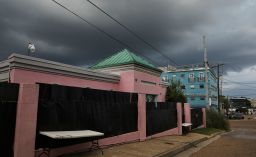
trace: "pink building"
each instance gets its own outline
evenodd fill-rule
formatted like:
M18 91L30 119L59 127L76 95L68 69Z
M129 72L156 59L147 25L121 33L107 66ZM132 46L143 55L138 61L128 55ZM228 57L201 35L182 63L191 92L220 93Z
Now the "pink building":
M108 90L138 93L138 131L133 132L117 136L106 138L99 141L100 145L104 146L112 144L120 143L137 140L143 141L149 138L175 134L182 134L181 124L182 122L181 105L177 103L177 128L165 131L149 137L146 137L146 96L153 96L159 102L165 102L166 85L160 81L160 75L162 71L152 65L145 60L127 50L124 50L95 65L90 69L69 65L33 57L16 54L12 54L7 60L0 62L0 82L7 82L20 84L16 121L16 125L14 147L14 157L31 157L35 156L35 144L37 111L39 88L38 83L55 84L67 86ZM81 150L88 148L90 143L83 143L81 144L55 149L51 151L51 156L55 156ZM185 121L189 121L188 117Z

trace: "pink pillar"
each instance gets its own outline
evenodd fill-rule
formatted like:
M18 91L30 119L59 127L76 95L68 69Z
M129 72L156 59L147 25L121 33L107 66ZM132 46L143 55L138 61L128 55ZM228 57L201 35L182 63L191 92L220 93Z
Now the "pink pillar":
M185 123L191 123L191 113L190 104L189 103L185 103L184 106L185 119ZM191 127L190 128L191 130Z
M177 121L178 131L178 135L182 135L182 104L180 103L178 103L176 104L177 108Z
M138 94L138 129L139 133L140 141L142 141L146 140L146 98L145 94Z
M37 114L38 100L39 90L39 86L35 84L20 84L19 95L17 107L16 127L15 131L14 152L14 157L34 157L36 132Z
M184 107L185 119L185 123L191 123L191 113L190 104L186 103L185 102Z
M203 116L202 115L203 119L202 122L203 120L203 127L206 128L206 108L202 108Z

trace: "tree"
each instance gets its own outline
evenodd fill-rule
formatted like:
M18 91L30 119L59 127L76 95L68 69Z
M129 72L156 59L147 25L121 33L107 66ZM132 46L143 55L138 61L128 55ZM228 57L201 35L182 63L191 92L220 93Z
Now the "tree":
M172 80L170 85L167 88L166 97L166 101L169 102L180 102L184 103L187 102L186 98L182 90L180 81L174 81Z
M247 109L248 108L252 108L251 101L246 98L246 103L245 101L246 104Z

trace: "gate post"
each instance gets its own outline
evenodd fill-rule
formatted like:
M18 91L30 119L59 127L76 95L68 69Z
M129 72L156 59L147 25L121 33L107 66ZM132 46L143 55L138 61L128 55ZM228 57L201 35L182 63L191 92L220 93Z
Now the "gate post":
M14 157L34 157L35 147L36 132L37 114L38 102L39 90L39 86L36 84L20 84L19 96L17 106L16 127L15 131L14 150Z
M203 114L202 118L204 118L202 120L203 124L203 128L206 128L206 108L202 108L202 112Z
M189 103L185 103L184 105L185 119L185 123L191 123L191 113L190 104ZM190 129L191 131L191 126Z
M178 131L178 135L182 135L182 104L181 103L177 103L176 105L177 109L177 121Z
M145 94L138 94L138 128L140 141L145 141L146 139L146 98Z

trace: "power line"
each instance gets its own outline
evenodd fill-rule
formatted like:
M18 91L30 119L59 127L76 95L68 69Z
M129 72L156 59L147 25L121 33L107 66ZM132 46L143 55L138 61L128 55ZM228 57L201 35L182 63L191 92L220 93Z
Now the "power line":
M244 84L237 83L227 82L222 82L225 84L230 84L228 83L235 84L236 84L240 86L252 87L252 86ZM253 87L255 87L254 85Z
M121 26L130 33L143 42L154 50L160 54L164 57L168 58L171 62L178 66L178 64L173 60L167 56L163 54L160 50L155 47L150 43L144 39L141 35L139 35L135 32L125 25L123 24L119 21L104 10L100 7L91 1L90 0L86 0L91 4L92 4L92 5L103 13L111 19Z
M256 83L252 83L240 82L222 82L225 83L238 84L245 84L246 85L247 84L256 85Z
M122 41L118 39L110 34L106 32L105 31L94 24L90 22L84 18L82 17L78 14L68 8L62 4L56 1L57 0L51 0L55 3L67 11L74 15L80 19L84 22L86 23L100 32L104 34L111 39L124 46L130 49L135 52L139 53L138 51ZM149 60L154 63L158 65L158 66L160 65L144 55L140 53L140 55L141 55Z
M236 88L227 88L223 87L223 89L231 90L235 89L233 90L255 90L255 88L252 88L248 89L250 88L246 89Z
M224 78L224 80L228 81L232 83L245 84L256 84L256 82L246 82L234 81L227 79Z
M228 95L231 96L235 97L242 96L256 96L256 93L252 94L254 93L249 93L251 94L238 95Z

